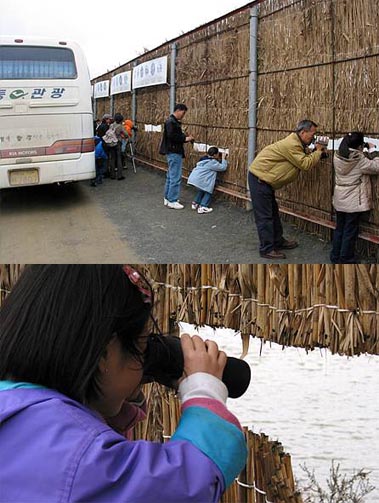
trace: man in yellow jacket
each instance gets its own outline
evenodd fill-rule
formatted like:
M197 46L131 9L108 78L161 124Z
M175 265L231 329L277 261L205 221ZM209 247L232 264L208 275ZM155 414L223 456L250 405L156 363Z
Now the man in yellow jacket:
M249 169L249 184L253 207L260 243L260 253L261 257L274 260L287 258L282 250L296 248L299 244L295 241L285 240L274 191L294 181L301 171L307 171L314 167L320 160L326 146L316 143L316 149L312 154L308 150L308 146L313 142L317 129L317 124L310 120L302 120L297 126L295 132L283 139L264 148L253 161Z

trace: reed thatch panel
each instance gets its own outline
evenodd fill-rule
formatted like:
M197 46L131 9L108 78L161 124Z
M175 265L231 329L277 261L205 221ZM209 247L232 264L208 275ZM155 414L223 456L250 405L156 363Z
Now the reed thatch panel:
M286 72L258 76L258 128L292 131L301 119L308 118L315 121L319 126L319 131L326 132L333 132L333 96L332 89L333 81L331 65L316 68L308 68ZM263 148L264 144L259 144L258 149Z
M207 74L208 80L221 79L229 80L235 77L248 76L249 72L249 40L250 34L248 18L244 24L232 29L228 28L225 32L217 34L208 40L207 45L208 56L207 67ZM236 88L234 92L239 92Z
M249 83L247 75L246 77L232 78L226 80L211 82L206 86L206 102L208 123L209 127L216 126L220 126L237 130L243 128L248 129L249 93Z
M301 172L297 180L278 191L278 199L284 203L288 201L294 203L301 210L306 209L308 214L313 215L315 210L317 214L324 212L326 217L331 215L332 209L332 199L334 187L332 180L333 169L331 159L322 161L316 166L307 172Z
M191 134L193 126L207 126L207 86L203 84L197 84L190 86L177 86L176 99L177 103L184 103L188 106L188 111L183 121L183 130ZM195 141L199 141L197 137Z
M288 265L204 265L173 265L161 266L152 272L147 268L148 275L152 278L160 309L157 315L165 318L166 328L172 327L173 322L183 321L197 325L207 324L214 327L226 326L240 331L247 351L249 336L253 336L287 346L303 347L309 350L320 347L328 348L333 353L352 355L364 353L379 354L379 265L322 265L318 264Z
M183 129L194 136L197 142L229 149L230 153L229 161L230 167L227 174L220 175L220 180L226 181L230 179L232 186L240 186L241 172L246 180L246 164L248 144L248 117L247 113L249 104L248 91L248 77L242 78L211 82L207 84L178 87L178 101L186 103L189 109L184 120ZM192 153L191 149L187 149L188 155L183 167L188 171L193 168L200 156ZM242 186L246 188L246 183Z
M101 120L102 116L105 114L109 114L110 112L110 99L108 98L100 98L96 100L96 112L97 118Z
M157 146L154 141L157 133L155 133L153 138L153 133L145 132L142 124L137 123L137 125L140 129L137 134L135 146L135 155L144 159L152 160L157 156L156 149L157 151Z
M194 82L200 82L202 81L207 70L208 55L207 50L207 45L206 41L199 41L198 43L194 43L190 45L185 45L185 41L178 44L176 64L176 78L178 83L182 86L186 86L191 84Z
M379 18L379 3L373 0L334 0L334 12L336 21L335 30L335 49L337 60L378 54L379 50L379 34L378 30Z
M300 4L299 8L302 8L306 0L265 0L258 5L259 17L262 18L273 14L279 11L284 11L286 8L291 7L295 4Z
M237 30L242 26L249 22L250 14L250 10L248 6L246 9L229 15L202 26L183 35L176 41L179 47L182 48L198 43L204 40L207 40L213 37L229 30Z
M114 95L114 109L115 113L121 113L124 117L126 119L131 119L132 115L132 94L133 93L130 92L126 93L122 93Z
M249 62L249 11L244 11L236 15L212 24L191 34L183 36L178 43L178 48L176 69L177 79L181 86L191 85L200 82L206 82L216 79L224 79L248 74Z
M139 129L136 138L136 151L139 156L147 159L152 162L160 162L165 161L163 157L159 155L159 148L163 133L153 132L145 132L145 125L163 125L167 117L169 108L169 90L168 86L163 85L161 86L154 86L138 90L137 93L137 119L136 124Z
M330 0L305 0L300 3L295 2L292 6L259 20L259 72L272 71L330 62L333 58L332 43L332 33L333 19Z
M336 78L335 93L336 119L335 130L344 134L353 130L360 130L371 134L371 136L378 137L379 133L379 54L375 57L338 63L336 65Z
M167 85L160 86L153 86L137 90L137 120L139 124L151 124L156 125L163 124L168 114L169 108L169 89Z

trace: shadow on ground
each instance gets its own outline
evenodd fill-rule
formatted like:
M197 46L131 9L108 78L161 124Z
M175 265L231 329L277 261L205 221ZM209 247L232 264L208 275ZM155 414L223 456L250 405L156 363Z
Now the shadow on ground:
M258 238L251 212L235 206L216 197L212 203L214 210L211 214L199 214L191 209L191 202L195 191L182 182L181 202L186 206L183 210L174 210L166 208L163 204L163 193L166 174L138 166L136 174L130 169L125 171L125 180L120 181L105 179L103 184L95 188L89 187L87 183L81 185L97 199L106 214L119 229L121 236L140 258L141 262L152 263L268 263L258 254ZM330 244L304 232L291 225L284 223L285 238L298 240L300 244L299 248L286 252L288 258L282 263L328 263Z

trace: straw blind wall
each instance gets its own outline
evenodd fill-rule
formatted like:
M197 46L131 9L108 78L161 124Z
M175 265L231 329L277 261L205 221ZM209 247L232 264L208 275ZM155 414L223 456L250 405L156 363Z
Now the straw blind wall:
M250 336L262 338L262 342L271 341L286 346L302 347L308 350L327 347L331 352L346 355L358 355L362 353L379 354L379 265L358 264L340 265L323 264L255 265L186 264L158 265L136 265L152 282L155 295L154 315L164 333L177 331L177 323L181 321L197 325L231 328L241 333L244 354L248 351ZM23 267L18 265L1 265L0 270L0 304L11 288Z
M261 338L262 342L271 341L286 346L302 347L308 350L327 347L331 352L346 355L358 355L362 353L379 354L379 266L363 264L339 265L314 264L294 265L203 265L148 265L146 272L153 282L156 300L155 314L164 332L173 331L176 322L182 321L197 325L232 328L241 333L244 353L248 351L250 336Z
M367 0L266 0L259 4L258 44L257 151L290 133L300 119L307 117L317 121L322 132L337 139L353 129L361 129L374 139L379 137L378 91L379 73L379 3ZM250 4L243 9L177 38L176 83L176 102L185 102L190 107L185 119L185 126L198 142L230 148L230 168L221 175L219 189L241 205L246 199L246 184L248 145ZM298 216L290 217L307 229L316 231L325 238L330 238L333 221L332 197L333 185L332 156L311 172L278 193L281 208ZM165 159L157 153L161 134L142 131L145 124L162 124L169 112L169 85L137 90L137 122L140 127L137 140L138 157L161 169L165 167ZM364 219L362 230L369 239L379 238L379 184L377 177L373 177L373 197L376 207ZM139 57L138 63L163 55L170 55L170 42ZM188 175L200 156L187 145L184 175ZM115 110L130 116L130 101L116 97ZM97 110L109 112L109 99L99 99ZM111 72L93 80L100 81L112 76ZM377 254L376 245L365 250ZM125 69L126 65L112 72L114 74Z
M248 450L248 457L246 466L235 481L222 497L221 503L264 503L268 501L274 503L302 503L302 496L296 489L290 455L284 452L283 447L279 441L272 441L264 433L256 434L244 427L244 433ZM167 442L175 431L180 419L180 402L173 392L157 384L145 385L144 392L150 405L146 420L136 425L132 433L132 438L136 440L140 439L163 442Z

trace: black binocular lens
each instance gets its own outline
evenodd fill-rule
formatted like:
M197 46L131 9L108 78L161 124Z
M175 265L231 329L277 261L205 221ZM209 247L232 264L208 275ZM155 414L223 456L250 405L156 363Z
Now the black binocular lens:
M178 379L183 376L184 362L183 355L181 347L180 338L172 336L153 335L149 337L145 361L143 379L143 383L153 382L154 381L169 387L176 389ZM229 397L234 398L240 397L248 388L251 378L251 373L249 365L243 360L228 356L222 379L227 388Z

